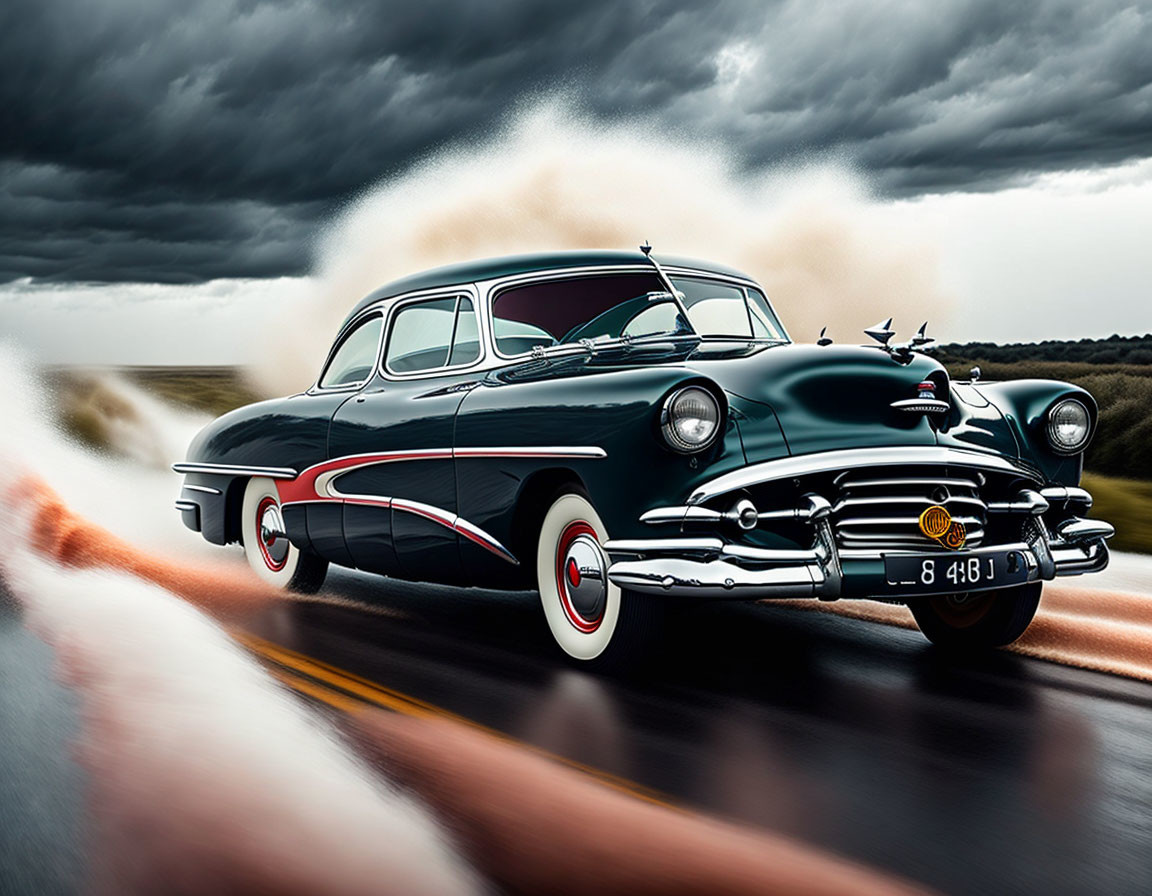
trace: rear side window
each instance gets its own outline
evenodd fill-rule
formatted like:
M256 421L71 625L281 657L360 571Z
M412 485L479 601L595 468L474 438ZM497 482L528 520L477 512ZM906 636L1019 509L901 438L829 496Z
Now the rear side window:
M470 297L460 296L433 299L404 305L394 315L389 335L385 358L385 367L390 372L400 374L415 373L469 365L478 360L481 354L475 307Z
M336 349L320 379L319 386L325 388L355 385L363 382L370 378L376 361L382 327L382 318L377 315L361 323L347 334Z

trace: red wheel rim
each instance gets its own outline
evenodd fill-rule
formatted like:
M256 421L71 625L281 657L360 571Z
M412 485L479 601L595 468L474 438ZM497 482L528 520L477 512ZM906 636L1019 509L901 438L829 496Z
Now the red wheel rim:
M581 584L581 574L579 568L569 555L569 551L576 539L582 536L586 536L599 543L598 534L589 522L578 520L569 524L563 531L558 542L555 557L555 580L562 607L569 622L582 633L591 633L597 630L601 624L604 614L603 609L593 618L586 618L577 611L571 599L569 587L575 587Z
M263 559L267 567L274 572L278 572L284 569L288 558L288 551L284 551L284 557L276 561L271 552L271 546L276 539L266 540L262 524L265 512L270 508L279 506L277 500L270 496L266 496L260 502L256 511L256 538Z

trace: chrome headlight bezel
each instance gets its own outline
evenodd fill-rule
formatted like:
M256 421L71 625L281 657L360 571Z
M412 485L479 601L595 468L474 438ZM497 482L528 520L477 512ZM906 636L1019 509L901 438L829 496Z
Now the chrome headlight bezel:
M722 406L714 394L708 389L699 385L688 385L674 391L666 399L662 407L660 417L660 429L666 445L673 451L683 454L696 454L714 444L720 433L723 414ZM678 419L682 419L685 404L691 401L704 401L712 410L713 423L710 430L704 438L694 441L687 437L677 426Z
M1091 413L1083 402L1075 398L1064 398L1052 405L1047 412L1045 422L1045 431L1050 448L1057 454L1068 456L1079 454L1088 446L1092 433L1092 422ZM1065 410L1082 416L1082 433L1076 441L1063 440L1057 436L1058 426L1067 425L1068 421L1057 421L1057 414Z

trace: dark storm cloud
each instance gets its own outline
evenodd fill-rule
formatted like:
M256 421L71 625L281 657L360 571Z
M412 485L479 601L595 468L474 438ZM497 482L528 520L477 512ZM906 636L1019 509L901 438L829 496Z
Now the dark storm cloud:
M1149 154L1152 137L1152 11L1115 4L896 3L728 2L571 3L495 2L400 3L113 0L7 0L0 16L0 278L190 280L303 272L309 265L309 239L324 216L355 191L448 141L483 138L525 98L557 89L571 91L593 117L645 117L681 133L726 139L751 169L810 155L841 158L873 174L888 193L987 188L1042 171L1101 164Z

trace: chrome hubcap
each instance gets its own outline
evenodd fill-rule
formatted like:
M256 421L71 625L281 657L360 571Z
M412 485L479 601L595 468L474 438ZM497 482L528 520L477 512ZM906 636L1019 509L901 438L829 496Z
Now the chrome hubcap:
M289 545L284 523L278 506L273 503L264 508L259 518L260 536L266 556L270 566L282 565L287 557Z
M582 534L574 538L568 548L563 563L563 585L567 593L573 610L586 620L597 620L603 612L607 598L605 559L597 541L589 535Z

